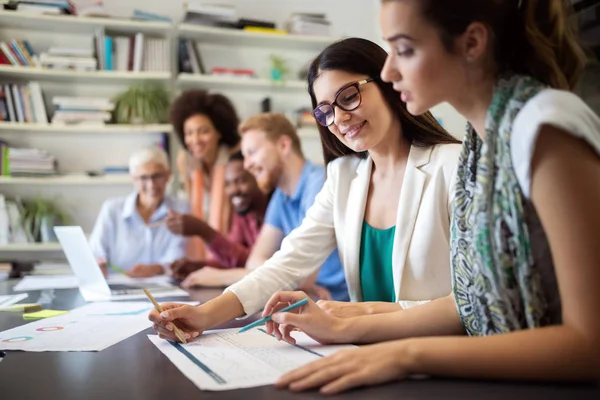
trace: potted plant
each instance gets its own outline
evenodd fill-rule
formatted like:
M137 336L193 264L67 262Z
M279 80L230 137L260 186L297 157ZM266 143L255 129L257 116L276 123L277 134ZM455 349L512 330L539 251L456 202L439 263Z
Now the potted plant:
M57 205L55 201L45 199L38 195L35 200L25 201L24 203L23 226L29 231L36 242L56 242L57 240L53 230L54 226L56 226L67 223L69 218L65 212Z
M271 80L274 82L282 82L286 77L289 72L289 68L287 62L283 57L272 54L270 55L271 65Z
M120 124L154 124L167 122L168 118L169 102L169 95L165 89L161 86L152 84L139 84L131 87L126 91L122 93L115 98L115 108L113 114L113 121Z

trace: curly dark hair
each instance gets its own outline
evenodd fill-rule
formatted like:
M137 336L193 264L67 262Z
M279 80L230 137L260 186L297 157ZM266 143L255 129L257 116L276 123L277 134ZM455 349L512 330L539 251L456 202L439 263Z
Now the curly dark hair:
M231 148L237 145L241 141L237 129L240 121L234 106L228 98L220 94L213 94L203 90L189 90L180 94L178 98L173 102L170 113L170 120L179 139L181 144L186 148L184 138L184 124L187 119L198 114L207 116L211 121L221 136L220 143L226 145Z

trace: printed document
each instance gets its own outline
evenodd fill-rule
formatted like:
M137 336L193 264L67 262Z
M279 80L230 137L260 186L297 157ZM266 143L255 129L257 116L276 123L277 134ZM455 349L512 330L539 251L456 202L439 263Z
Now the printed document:
M240 334L234 329L208 331L187 345L164 340L155 335L148 335L149 339L168 357L183 374L202 390L218 391L253 387L274 384L281 375L294 369L343 349L356 347L352 345L321 345L301 332L293 332L292 335L298 343L293 345L283 341L277 341L274 337L267 335L264 327L259 327Z

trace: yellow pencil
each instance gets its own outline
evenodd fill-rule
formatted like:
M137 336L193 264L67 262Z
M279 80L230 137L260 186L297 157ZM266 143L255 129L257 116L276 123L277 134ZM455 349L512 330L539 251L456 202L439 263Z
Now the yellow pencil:
M162 309L160 305L146 288L144 288L143 291L153 304L158 312L162 314ZM187 343L183 333L181 331L172 321L171 323L174 329L174 332L176 335L184 344Z

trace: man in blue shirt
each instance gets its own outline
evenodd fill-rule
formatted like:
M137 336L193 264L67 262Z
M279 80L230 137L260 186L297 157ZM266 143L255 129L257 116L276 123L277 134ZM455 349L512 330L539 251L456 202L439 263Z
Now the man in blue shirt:
M326 179L325 168L313 164L305 159L302 152L299 138L294 128L284 115L267 113L257 115L243 122L240 127L242 138L242 149L245 159L244 167L254 174L260 186L265 190L275 190L267 209L264 225L246 264L247 269L259 267L279 249L285 236L301 224L309 208L314 202L316 196L320 191ZM321 287L326 289L334 300L343 301L349 300L344 272L336 249L323 264L316 278L316 287L310 280L302 286L308 290L315 290L319 295ZM322 298L327 296L321 292Z
M165 195L167 183L170 177L170 168L166 153L158 148L147 148L133 154L130 159L130 173L136 190L127 197L106 200L103 205L89 240L93 252L103 272L107 274L107 267L110 263L126 271L130 277L147 277L163 274L165 270L172 262L185 256L187 241L185 237L171 233L164 223L170 209L183 214L189 211L188 203Z

